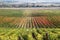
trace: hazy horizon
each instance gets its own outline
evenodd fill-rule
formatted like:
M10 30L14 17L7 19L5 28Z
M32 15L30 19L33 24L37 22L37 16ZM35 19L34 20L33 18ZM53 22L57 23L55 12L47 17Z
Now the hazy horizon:
M14 2L19 3L23 3L26 2L24 3L28 2L32 3L41 2L60 2L60 0L0 0L0 2Z

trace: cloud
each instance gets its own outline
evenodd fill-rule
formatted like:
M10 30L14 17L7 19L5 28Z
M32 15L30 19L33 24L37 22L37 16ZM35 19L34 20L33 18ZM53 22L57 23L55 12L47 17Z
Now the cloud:
M60 2L60 0L0 0L1 3L1 1L8 2L14 1L13 2L15 1L20 2Z

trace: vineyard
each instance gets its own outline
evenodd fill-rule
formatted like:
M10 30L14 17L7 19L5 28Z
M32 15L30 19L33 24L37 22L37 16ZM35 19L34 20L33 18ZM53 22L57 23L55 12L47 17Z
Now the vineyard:
M37 28L39 29L33 28L28 28L30 29L22 28L5 28L1 27L0 30L0 40L60 40L60 29L58 28L54 29L56 28L49 29L51 28L44 29L46 28Z
M60 28L60 18L59 20L60 16L55 17L57 16L49 17L45 16L35 17L20 17L22 18L18 17L2 17L1 15L0 20L0 27L9 27L14 28L12 27L17 28Z
M3 9L5 10L1 9L0 12L0 40L60 40L60 10L13 10L9 9L11 10L7 9Z

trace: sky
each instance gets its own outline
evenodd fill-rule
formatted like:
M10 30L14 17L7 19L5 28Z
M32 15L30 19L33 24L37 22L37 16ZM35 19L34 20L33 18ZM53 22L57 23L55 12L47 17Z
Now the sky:
M29 2L34 2L32 3L39 2L60 2L60 0L0 0L1 3L1 1L6 2L14 2L14 1L18 3Z

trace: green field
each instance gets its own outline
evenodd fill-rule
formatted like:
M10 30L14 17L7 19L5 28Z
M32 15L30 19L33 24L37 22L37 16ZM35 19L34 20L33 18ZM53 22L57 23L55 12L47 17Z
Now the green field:
M27 9L25 10L21 9L23 10L9 9L0 9L0 40L60 40L60 10L30 10L32 9L28 10Z
M55 15L56 15L60 16L60 10L35 10L29 9L31 10L25 9L26 10L21 9L23 10L16 9L18 10L14 9L16 10L12 9L0 9L0 16L11 16L16 17L14 16L19 17L24 16L24 13L26 17L26 14L33 15L33 16L36 15L35 16L48 15L49 16L50 14L50 16ZM35 14L34 14L34 13L35 13Z
M60 40L60 29L59 28L52 28L51 30L50 28L38 28L37 30L36 28L32 28L33 29L29 28L29 29L26 29L26 28L4 28L2 27L2 28L0 28L0 40ZM48 34L47 33L48 33ZM46 34L47 34L47 35ZM48 37L48 38L47 38Z

